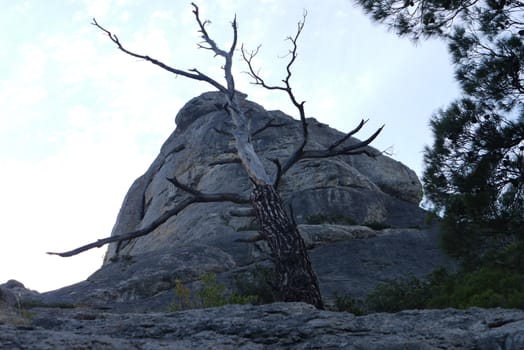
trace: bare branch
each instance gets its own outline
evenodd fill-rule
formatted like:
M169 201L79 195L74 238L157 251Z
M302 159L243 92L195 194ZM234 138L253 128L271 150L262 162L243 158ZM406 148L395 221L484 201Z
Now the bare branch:
M260 46L255 50L248 53L242 45L241 51L244 60L247 64L249 69L248 73L254 80L253 84L258 85L270 90L278 90L285 91L293 104L298 110L302 128L302 142L297 148L286 162L282 170L282 174L292 165L298 161L301 157L308 140L308 128L304 106L306 101L298 102L291 88L292 67L298 55L297 50L298 46L297 43L304 27L307 15L307 11L304 11L302 20L297 23L297 31L294 37L289 37L285 39L291 41L292 47L289 51L290 58L286 67L287 74L285 79L282 80L285 86L274 86L266 84L262 77L254 69L252 61L254 57L258 54ZM288 166L286 169L286 163Z
M200 18L198 6L194 3L191 3L194 9L193 12L200 29L199 31L202 35L202 40L210 46L206 47L199 44L199 47L207 49L214 51L216 55L219 55L223 57L227 57L228 53L218 48L215 42L210 37L206 30L205 26L211 22L207 20L202 21Z
M274 122L273 118L266 123L266 124L255 131L250 135L254 136L269 128L274 127L280 127L288 125L288 123L274 123Z
M199 31L202 35L202 38L209 47L199 45L199 47L211 50L215 53L215 55L223 57L225 60L225 64L223 68L226 73L227 90L223 91L229 95L230 99L232 99L235 91L234 81L230 73L232 69L232 60L234 52L236 47L238 35L237 30L237 25L236 14L231 24L233 29L233 41L229 51L227 52L219 48L215 41L210 37L205 27L210 22L206 20L204 21L200 20L199 9L195 3L191 3L194 9L193 12L200 29Z
M232 57L236 48L237 43L238 39L237 30L237 24L236 13L235 16L232 23L231 23L233 30L234 35L233 37L233 41L230 48L229 52L229 56Z
M372 157L377 156L365 148L368 145L379 135L383 128L379 128L376 132L367 139L361 142L341 148L336 149L360 130L368 120L362 120L357 127L332 144L326 150L304 150L308 142L309 131L304 107L305 101L298 102L291 88L292 67L297 57L297 43L305 25L307 14L304 10L303 18L297 24L297 30L295 35L287 37L286 40L290 41L292 46L288 53L290 58L286 66L287 76L282 80L283 86L277 85L269 85L265 81L254 67L253 60L259 52L261 46L259 45L255 50L248 52L242 44L241 51L244 60L248 66L249 71L247 73L253 80L253 84L258 85L269 90L280 90L286 92L291 101L299 112L302 130L302 140L300 144L283 164L277 163L278 170L275 179L274 185L277 186L281 176L301 159L310 158L325 158L339 155L366 154ZM256 131L257 133L263 130L267 127L271 126L270 122L260 129Z
M224 57L225 63L223 67L227 86L222 92L226 95L226 104L225 108L231 117L235 125L235 130L234 135L240 160L251 181L256 184L265 184L269 183L269 177L264 168L263 164L256 153L250 139L249 128L249 119L241 109L236 94L234 78L232 72L233 55L237 44L237 25L236 16L231 24L233 29L233 42L228 52L221 50L210 37L205 27L208 22L200 20L199 9L193 2L194 13L204 41L215 54Z
M173 208L167 211L162 215L150 224L142 229L101 239L70 251L59 253L53 252L49 252L46 254L57 255L63 257L70 257L94 248L98 248L110 243L125 241L147 235L163 224L172 217L177 215L183 210L190 205L196 203L223 202L231 202L239 204L250 204L250 200L237 194L231 193L206 194L191 188L188 186L179 182L175 177L166 180L171 182L176 187L192 195L192 196L183 200Z
M350 145L340 149L333 148L329 148L324 150L303 150L299 153L295 151L290 158L286 161L282 167L281 175L285 174L290 168L300 160L310 158L325 158L332 157L340 155L345 155L366 154L371 157L374 157L378 154L374 154L368 150L365 149L371 142L375 140L385 126L382 126L366 140Z
M328 149L330 150L335 148L344 142L359 131L360 131L363 126L367 123L369 119L367 120L362 119L358 126L354 129L349 132L343 137L339 140L333 143Z
M103 27L93 17L93 21L91 24L95 26L107 34L111 41L117 45L118 49L131 56L148 61L157 66L163 69L176 75L180 75L192 79L206 82L218 89L219 91L226 92L226 88L215 80L205 74L201 73L196 69L191 69L187 71L175 68L172 67L158 60L145 55L138 54L134 52L130 51L123 46L119 40L116 34L111 33L111 32Z
M101 247L109 243L125 241L147 235L163 224L169 219L179 213L184 209L191 204L198 202L196 197L192 197L184 200L172 209L167 211L161 216L143 229L138 230L97 240L97 241L80 247L73 250L60 253L53 252L49 252L46 254L57 255L63 257L70 257L91 249Z
M297 23L297 31L294 37L288 37L287 40L291 41L293 48L288 52L291 56L291 58L286 67L287 72L287 76L284 80L284 81L289 88L289 81L292 75L291 68L297 57L298 56L297 51L297 42L302 31L305 25L305 23L307 15L307 11L305 10L304 9L303 18L303 19Z
M277 189L282 173L282 167L279 160L277 159L270 159L276 166L275 178L274 179L273 184Z
M248 53L243 44L242 43L241 49L242 57L247 64L250 71L246 72L253 80L252 84L261 86L269 90L279 90L286 91L286 87L268 85L264 80L259 73L259 71L255 72L255 68L254 68L252 60L258 53L260 49L260 45L254 50Z
M383 125L374 133L367 139L345 147L339 150L335 149L319 150L305 150L299 159L316 158L323 158L332 157L340 155L366 154L374 157L379 154L373 154L367 150L363 149L367 146L378 136L384 127ZM284 166L283 172L289 169Z

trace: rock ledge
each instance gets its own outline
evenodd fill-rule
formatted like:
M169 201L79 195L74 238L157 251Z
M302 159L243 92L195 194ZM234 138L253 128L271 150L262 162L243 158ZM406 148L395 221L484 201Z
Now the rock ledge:
M33 349L37 350L58 349L202 349L491 349L524 349L524 311L498 309L440 310L427 310L405 311L394 314L374 314L357 317L349 313L320 311L304 303L277 303L259 306L242 305L229 305L217 308L191 310L172 313L151 313L147 314L129 313L121 314L89 308L35 308L30 310L32 317L25 325L0 324L0 349Z

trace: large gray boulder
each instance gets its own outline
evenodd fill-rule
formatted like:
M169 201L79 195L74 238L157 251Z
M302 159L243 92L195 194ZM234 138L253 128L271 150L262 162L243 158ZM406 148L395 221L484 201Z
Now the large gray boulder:
M307 244L324 298L329 302L335 294L363 298L379 283L408 275L423 276L441 265L453 268L454 263L440 250L438 228L424 224L426 213L418 207L422 194L421 185L415 173L404 165L368 147L367 151L377 155L373 158L366 155L340 156L328 159L308 159L300 161L282 177L279 187L286 206L293 215ZM234 275L245 273L257 265L270 265L270 252L265 242L257 241L255 216L238 215L250 207L222 202L193 204L146 236L109 246L102 268L82 283L42 295L49 301L65 300L99 305L118 302L125 303L133 302L135 310L164 310L177 278L190 285L208 272L215 272L227 285ZM161 148L160 153L146 172L133 183L125 198L113 229L113 235L144 228L189 195L166 180L175 176L180 181L202 192L209 193L233 192L249 198L252 186L236 155L235 143L231 133L232 123L224 108L225 100L219 92L208 92L189 101L176 116L177 127ZM301 123L279 111L267 111L241 94L241 106L252 114L253 144L267 168L276 170L271 158L284 161L302 140ZM311 135L307 148L325 148L345 135L313 119L307 119Z
M113 230L114 235L147 226L188 195L165 180L173 176L203 192L210 193L233 192L249 197L251 184L238 160L233 137L229 133L233 125L223 107L225 102L220 93L211 91L189 101L176 116L177 128L162 147L159 155L145 174L135 181L127 195ZM358 155L301 161L282 178L280 189L283 196L292 209L299 223L306 223L311 216L320 215L343 218L356 224L369 223L380 223L397 227L408 226L421 226L423 219L418 215L412 215L410 211L420 212L417 206L421 198L421 185L415 173L397 161L382 155L372 158L365 155ZM233 235L240 228L249 226L252 218L239 218L231 215L231 210L239 206L228 203L201 203L195 204L167 222L151 234L120 246L118 253L135 255L160 249L196 243L212 245L212 241ZM241 106L252 111L254 136L252 141L268 169L276 169L270 159L285 160L301 140L301 127L298 121L278 111L266 111L261 106L244 99ZM311 136L310 148L326 148L343 134L313 119L308 119ZM106 263L117 254L117 244L112 244L107 252Z

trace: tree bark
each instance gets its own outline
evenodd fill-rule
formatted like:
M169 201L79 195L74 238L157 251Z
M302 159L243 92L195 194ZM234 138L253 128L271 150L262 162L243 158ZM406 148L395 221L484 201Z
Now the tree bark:
M311 261L304 242L298 230L296 223L289 217L284 209L283 201L273 185L256 185L252 193L252 202L260 227L260 234L268 243L272 252L277 276L277 287L283 301L289 302L300 301L311 304L320 309L323 307L318 280L312 268Z

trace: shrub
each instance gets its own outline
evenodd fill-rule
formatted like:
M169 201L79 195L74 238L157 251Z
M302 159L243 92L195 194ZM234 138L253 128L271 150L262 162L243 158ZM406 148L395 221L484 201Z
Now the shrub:
M200 299L200 303L204 308L211 307L221 306L226 304L226 298L225 293L226 289L225 285L217 283L216 274L212 273L206 273L202 279L203 287L196 293Z
M378 285L374 291L368 295L366 302L367 308L372 311L379 312L396 312L407 309L420 309L424 308L430 296L430 285L425 281L418 279L413 276L407 278Z
M202 284L201 288L192 293L190 289L184 286L181 280L176 279L174 291L175 296L173 300L168 306L168 311L177 311L196 308L202 308L222 306L228 304L252 304L257 302L258 298L254 295L245 295L238 292L227 293L226 286L217 282L216 274L212 273L207 273L202 276L201 282Z
M379 285L366 299L366 306L369 311L380 312L395 312L407 309L445 308L449 307L458 308L480 307L489 308L493 307L516 308L524 309L524 279L518 273L505 269L490 267L484 267L474 271L465 271L458 273L450 273L443 268L437 269L424 279L418 279L413 276Z
M181 280L177 279L175 281L175 286L174 290L175 298L168 306L169 311L178 311L193 308L193 301L191 298L191 292L188 288L183 285Z
M362 308L358 306L359 303L348 295L339 295L336 291L334 295L335 301L333 311L348 312L358 316L366 314L366 312Z
M466 308L475 306L482 307L524 308L524 281L521 276L513 272L497 268L484 267L477 271L467 273L459 277L461 283L456 283L455 288L450 297L450 306L460 308Z

